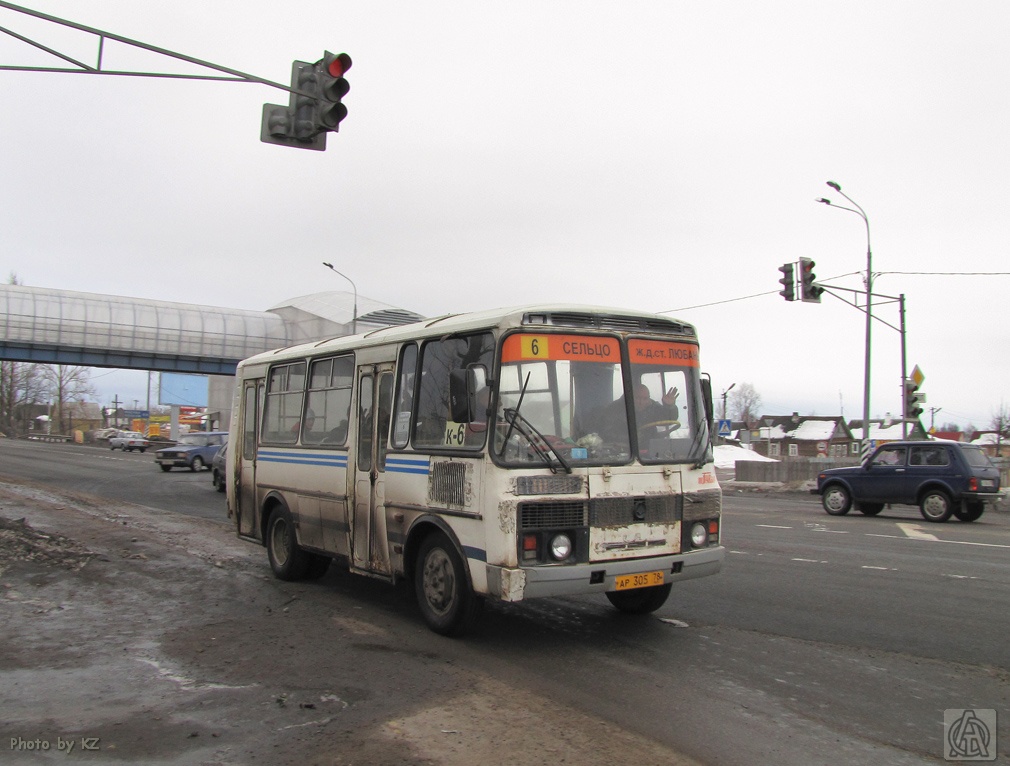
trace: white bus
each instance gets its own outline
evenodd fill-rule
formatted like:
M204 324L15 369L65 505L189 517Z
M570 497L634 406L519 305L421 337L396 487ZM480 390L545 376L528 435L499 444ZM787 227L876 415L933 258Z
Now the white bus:
M239 364L226 471L228 506L240 537L264 545L275 576L287 580L319 578L337 558L354 572L390 581L412 580L423 618L436 633L461 635L488 598L514 602L534 597L602 593L623 613L650 613L664 604L674 582L718 573L725 554L720 541L721 495L712 460L712 388L701 372L695 327L660 315L580 306L549 305L449 316L259 354Z

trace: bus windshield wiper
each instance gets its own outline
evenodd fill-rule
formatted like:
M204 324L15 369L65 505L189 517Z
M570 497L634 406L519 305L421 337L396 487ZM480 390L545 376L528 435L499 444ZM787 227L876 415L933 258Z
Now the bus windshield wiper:
M509 426L499 452L499 457L503 456L509 440L514 430L519 430L533 448L553 473L557 472L550 456L552 452L567 473L572 473L571 467L564 459L556 448L527 420L519 413L530 379L530 373L527 373L515 408L507 408L502 411Z
M569 463L564 459L560 453L543 434L515 409L508 408L502 411L506 420L510 425L510 433L513 427L526 438L530 445L543 460L553 473L558 472L551 458L552 454L568 474L572 473L572 469Z

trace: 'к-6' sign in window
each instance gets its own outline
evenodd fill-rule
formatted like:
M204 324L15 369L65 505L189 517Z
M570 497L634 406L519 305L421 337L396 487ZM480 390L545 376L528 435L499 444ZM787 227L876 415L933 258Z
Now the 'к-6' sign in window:
M621 362L620 341L615 338L607 337L572 335L545 335L513 334L506 339L502 348L502 363L538 360L566 360L584 362L592 362L617 363Z

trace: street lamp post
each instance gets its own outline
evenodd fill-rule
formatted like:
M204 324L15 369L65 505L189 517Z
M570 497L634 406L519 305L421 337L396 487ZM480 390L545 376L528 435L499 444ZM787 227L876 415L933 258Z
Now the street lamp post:
M853 208L833 204L829 199L821 198L816 201L827 205L852 212L860 216L865 223L867 239L867 263L864 281L866 288L866 308L864 380L863 424L863 456L867 455L869 448L869 422L870 400L871 362L872 299L872 283L873 279L872 264L872 253L870 241L870 227L868 217L860 206L842 191L839 184L828 180L827 185L839 193L852 204Z
M323 265L348 281L352 287L354 296L354 300L352 324L352 334L356 334L356 325L358 310L358 303L356 285L351 279L341 272L336 269L331 263L323 262Z
M722 418L726 420L727 414L727 397L729 392L735 387L735 382L727 388L723 390L722 395Z

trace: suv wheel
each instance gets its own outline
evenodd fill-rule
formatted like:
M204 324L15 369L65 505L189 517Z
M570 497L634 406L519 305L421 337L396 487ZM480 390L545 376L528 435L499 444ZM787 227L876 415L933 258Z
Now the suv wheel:
M956 517L963 522L973 522L980 518L983 514L985 509L985 502L966 501L963 508L955 508L953 512Z
M852 504L852 499L848 490L840 484L831 484L824 491L822 495L822 504L824 509L829 515L838 516L844 515L848 513Z
M948 494L942 490L936 489L930 489L922 497L920 501L920 510L923 517L928 521L936 523L940 523L945 522L949 519L953 512L952 502Z

